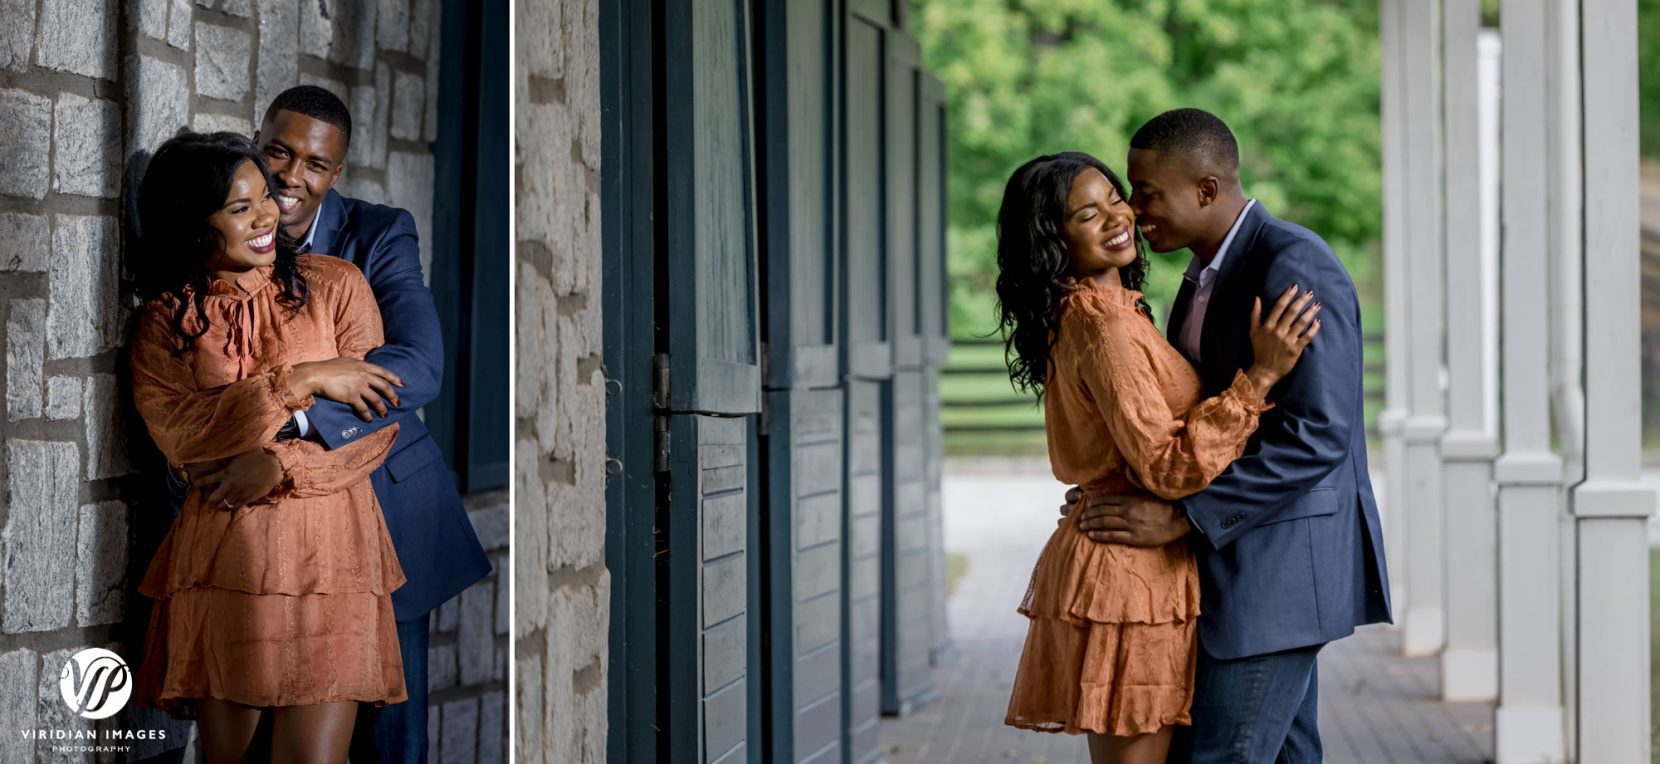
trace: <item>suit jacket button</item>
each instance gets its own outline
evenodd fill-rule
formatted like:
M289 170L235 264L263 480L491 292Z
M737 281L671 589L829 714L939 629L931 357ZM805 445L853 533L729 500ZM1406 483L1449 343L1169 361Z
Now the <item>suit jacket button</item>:
M352 427L346 429L341 432L341 436L344 440L353 437L362 430L358 427Z

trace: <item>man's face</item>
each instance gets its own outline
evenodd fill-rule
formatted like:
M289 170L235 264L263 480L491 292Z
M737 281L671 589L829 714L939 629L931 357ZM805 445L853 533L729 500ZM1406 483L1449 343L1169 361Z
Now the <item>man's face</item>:
M288 235L297 239L304 237L328 191L335 185L344 167L348 140L340 129L329 123L282 109L263 123L253 139L263 152L277 184L275 191L283 228Z
M1190 247L1202 225L1201 189L1196 179L1189 178L1186 168L1179 161L1161 160L1160 152L1146 149L1131 149L1128 158L1128 176L1132 191L1131 204L1144 237L1154 251L1162 253Z

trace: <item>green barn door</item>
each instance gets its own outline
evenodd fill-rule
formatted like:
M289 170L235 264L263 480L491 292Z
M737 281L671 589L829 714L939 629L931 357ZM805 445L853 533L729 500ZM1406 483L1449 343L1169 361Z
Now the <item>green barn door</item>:
M664 247L658 262L659 319L667 329L667 352L657 361L657 404L668 487L660 524L666 528L666 619L659 625L666 665L659 667L659 691L665 706L668 761L705 763L761 760L760 751L750 746L759 682L752 655L755 578L756 431L761 402L758 290L748 4L745 0L671 0L662 6L663 67L661 128Z
M835 8L830 0L766 0L758 7L760 120L762 227L769 257L763 262L766 353L764 439L767 639L769 762L841 762L843 755L843 653L844 397L841 375L836 208L837 183L834 122L836 83Z
M885 235L887 265L890 276L888 319L892 341L894 371L883 390L884 431L883 435L884 475L883 552L882 711L901 716L934 697L931 668L933 645L932 580L928 530L926 402L929 387L924 362L923 311L927 303L920 299L921 269L919 203L919 109L922 75L919 45L902 31L889 29L887 46L884 184L887 217Z
M843 156L844 246L842 310L846 396L844 595L845 761L861 764L878 760L881 683L883 460L883 389L893 372L888 315L889 274L885 260L883 187L883 136L885 131L886 35L890 9L884 0L849 0L845 15Z

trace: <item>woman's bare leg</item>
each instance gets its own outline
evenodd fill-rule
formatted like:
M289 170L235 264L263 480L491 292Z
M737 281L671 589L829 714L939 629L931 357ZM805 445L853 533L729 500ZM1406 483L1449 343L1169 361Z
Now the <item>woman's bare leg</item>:
M1087 735L1092 764L1165 764L1172 738L1173 727L1165 727L1158 731L1130 737L1110 736L1091 733Z
M233 764L247 760L264 709L239 704L216 698L204 698L197 703L198 718L197 726L207 764Z
M337 764L345 762L356 718L358 704L352 700L312 705L284 707L276 710L273 731L272 761L276 764Z

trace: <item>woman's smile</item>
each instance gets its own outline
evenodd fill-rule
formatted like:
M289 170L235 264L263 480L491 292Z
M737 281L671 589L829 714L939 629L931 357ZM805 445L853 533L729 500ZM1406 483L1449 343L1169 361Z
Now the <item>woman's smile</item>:
M1105 245L1107 249L1114 251L1121 251L1130 248L1133 244L1132 228L1128 224L1115 229L1114 233L1106 240Z
M276 243L275 234L277 229L273 226L264 233L246 240L246 243L250 250L259 254L267 254L275 250Z

